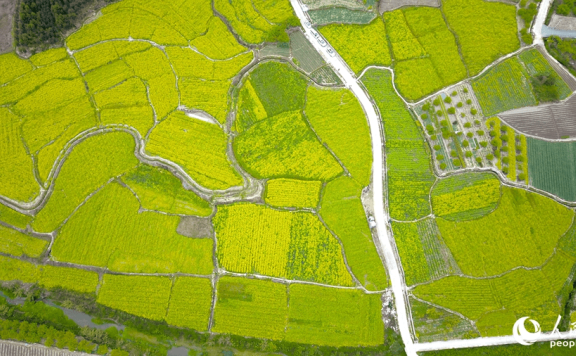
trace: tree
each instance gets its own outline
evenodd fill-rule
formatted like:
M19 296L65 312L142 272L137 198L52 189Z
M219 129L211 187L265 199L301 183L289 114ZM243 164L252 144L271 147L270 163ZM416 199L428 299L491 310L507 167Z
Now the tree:
M440 165L440 169L442 169L442 170L446 169L447 166L446 163L441 163Z
M455 150L451 150L450 155L450 156L454 158L455 157L457 157L457 152Z
M453 161L453 165L457 167L461 166L462 165L460 159L454 159Z
M477 163L482 163L482 158L480 157L476 157L475 159Z
M441 103L439 98L436 98L433 102L433 103L435 106L439 106L440 104Z
M472 115L476 115L477 114L477 110L474 108L472 108L470 112L471 112Z
M486 146L487 148L488 143L486 141L482 141L481 140L480 145L485 148Z
M448 114L455 114L455 108L453 107L451 107L447 109Z
M489 154L485 157L489 160L490 160L494 159L494 155L493 154Z
M463 107L463 103L461 102L459 102L455 105L459 108Z
M428 116L426 113L423 113L421 116L422 119L425 120L429 117Z
M556 12L560 15L566 16L570 15L571 11L570 6L566 4L561 4L563 5L558 6Z
M438 154L436 157L438 161L442 161L445 157L441 154Z
M466 148L467 147L469 147L469 141L465 140L462 142L462 146Z
M456 96L457 95L457 91L455 89L451 94L451 96Z
M472 132L469 132L465 135L469 138L472 138L474 136Z
M436 150L437 151L441 149L441 146L437 144L433 146L434 150Z
M479 136L482 136L486 133L482 130L478 130L477 133Z
M449 104L453 101L452 100L448 95L444 100L445 103Z
M509 157L503 157L502 159L502 163L507 164L509 163Z
M522 173L518 174L517 178L520 180L524 181L526 179L526 175L525 173Z
M466 151L465 156L465 157L469 158L472 157L472 152L470 151Z
M467 105L471 105L472 104L472 100L471 99L467 99L466 102Z
M464 125L465 128L471 128L472 125L468 122L467 121Z

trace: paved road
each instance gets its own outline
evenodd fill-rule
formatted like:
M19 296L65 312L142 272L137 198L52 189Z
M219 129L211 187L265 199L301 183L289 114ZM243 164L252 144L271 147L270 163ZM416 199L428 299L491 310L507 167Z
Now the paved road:
M376 225L379 242L385 258L385 262L391 282L398 316L398 322L401 336L406 347L406 351L409 356L416 356L410 330L405 296L406 288L403 277L400 272L399 263L396 259L394 251L393 241L389 235L386 224L388 217L384 208L383 182L384 178L383 149L383 139L380 128L380 120L368 96L360 86L355 76L346 63L335 53L330 54L326 51L331 47L322 39L318 39L317 31L307 26L308 19L298 0L291 0L292 5L305 30L305 35L327 62L338 72L344 83L356 96L363 108L368 119L371 133L373 157L372 182L372 187ZM324 48L321 43L325 44Z
M542 34L542 30L547 14L553 0L542 0L538 9L538 12L532 28L532 32L534 36L534 44L544 45Z

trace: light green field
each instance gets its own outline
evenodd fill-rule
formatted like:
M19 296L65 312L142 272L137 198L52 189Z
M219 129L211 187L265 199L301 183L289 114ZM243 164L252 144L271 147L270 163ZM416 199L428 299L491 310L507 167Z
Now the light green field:
M354 95L349 90L324 90L311 86L308 90L305 114L318 138L327 145L336 155L354 178L363 186L367 186L370 182L370 178L372 170L372 153L370 131L362 108Z
M442 10L449 26L456 34L467 69L471 76L478 74L482 69L498 58L519 48L520 44L517 33L516 9L514 5L497 2L492 2L480 0L443 0L442 5Z
M166 170L152 166L145 165L141 164L134 170L122 177L122 181L126 183L136 194L143 208L156 211L161 211L174 214L187 215L208 216L212 213L212 209L211 205L193 192L184 188L181 181Z
M7 281L13 281L18 280L24 283L37 283L49 289L59 287L82 293L95 293L98 282L98 274L94 272L90 272L72 268L48 266L39 266L32 263L1 256L0 257L0 280Z
M391 63L390 52L386 36L386 30L382 20L379 16L368 25L347 25L335 24L322 27L318 30L342 57L355 73L359 74L367 66L372 65L389 66Z
M304 76L298 72L290 65L273 61L267 61L257 66L250 74L250 81L266 112L268 117L274 116L283 112L290 111L299 110L304 107L305 101L307 82Z
M166 317L166 322L170 325L189 328L200 331L207 331L211 311L212 291L211 280L206 278L177 277L171 290L170 299L168 310Z
M111 183L98 192L76 211L61 229L52 250L52 254L57 260L101 267L106 267L113 271L155 273L181 272L199 274L209 274L213 271L212 255L213 241L209 239L194 239L179 235L175 232L179 222L179 217L151 212L139 212L139 202L129 190L116 183Z
M187 0L176 3L163 1L155 3L144 2L136 0L125 0L120 2L109 5L101 10L102 15L95 20L85 25L66 39L66 44L70 49L76 50L98 42L113 39L128 39L128 38L148 40L161 45L176 45L187 46L189 41L206 32L208 28L208 21L213 15L210 0Z
M66 159L56 179L54 189L48 202L35 218L32 225L35 230L41 232L51 232L59 226L88 195L103 185L111 178L120 175L136 166L138 161L134 156L135 143L133 137L127 133L117 132L89 137L76 146Z
M233 167L226 154L227 140L226 135L219 126L186 116L184 112L175 112L153 129L148 139L146 150L151 154L171 160L179 165L199 184L209 189L223 190L235 186L243 185L243 180Z
M0 77L0 83L4 84L12 80L33 70L33 66L29 61L20 59L15 53L11 52L1 55L0 56L0 63L1 67L5 69L1 72Z
M353 273L363 286L370 290L382 290L389 286L385 269L375 246L360 197L362 188L356 181L347 177L341 177L330 182L326 185L324 195L321 202L320 215L329 227L342 242L347 261Z
M6 108L0 108L0 163L3 167L0 173L0 195L20 201L28 202L34 199L39 193L40 188L34 178L32 158L28 155L19 136L19 118L13 114Z
M400 220L413 220L430 214L429 193L435 179L431 169L431 158L423 138L415 122L402 101L397 95L392 87L391 74L387 70L371 69L363 76L362 81L375 101L380 111L384 126L384 131L386 135L386 160L388 172L388 195L391 217Z
M221 60L233 57L247 50L244 46L240 45L229 31L225 23L218 17L214 16L210 20L208 24L208 29L207 33L194 39L191 44L202 53L213 59Z
M322 182L318 181L306 181L290 179L279 178L266 181L266 190L264 198L266 203L272 206L280 207L309 208L315 208L318 204L322 187Z
M459 269L454 258L444 242L441 235L435 220L431 218L428 218L417 222L405 223L392 222L392 227L396 243L403 267L407 285L411 285L441 278L451 274L459 273Z
M244 41L255 44L265 42L285 42L289 41L288 36L285 32L286 27L291 26L298 26L299 22L295 16L288 0L271 1L258 0L250 2L230 2L226 0L216 0L214 3L214 8L227 19L234 30Z
M168 307L172 282L169 278L165 277L145 276L133 276L115 275L105 274L98 293L97 303L135 315L158 321L163 320L166 315Z
M6 227L0 224L0 252L19 257L23 255L30 257L39 257L44 251L48 245L48 241L30 236L21 232Z
M324 146L320 143L303 118L300 112L286 112L257 123L234 139L233 147L239 164L253 176L257 178L292 178L310 180L320 180L325 181L333 178L342 173L342 167Z
M493 211L499 203L501 195L500 186L500 182L495 175L488 173L466 173L439 180L431 192L433 210L435 215L451 221L457 221L474 219L479 218Z
M229 271L243 273L251 273L295 280L302 280L335 285L354 286L354 283L345 265L341 247L337 240L313 213L278 211L262 205L248 204L236 204L219 207L216 215L213 220L218 243L217 253L220 266Z
M451 222L438 217L437 222L445 242L452 252L463 273L472 276L489 276L499 274L518 266L533 267L542 265L553 252L558 240L570 227L574 214L571 210L548 198L516 188L503 187L501 200L495 211L478 219L465 221Z
M0 221L4 222L19 228L25 229L30 222L31 222L32 218L31 216L22 214L0 203Z
M414 323L415 332L419 342L427 342L438 341L447 339L463 339L480 337L480 335L473 325L468 321L456 315L417 300L410 297L411 312Z
M288 314L288 298L286 285L262 280L231 277L223 277L218 280L217 289L217 300L214 313L214 323L212 331L220 333L230 333L252 337L263 338L274 340L283 340Z
M460 313L469 318L476 321L481 335L486 336L510 335L512 326L518 318L528 315L539 322L543 331L550 331L554 326L558 316L562 311L558 301L562 298L561 293L574 264L575 259L566 255L562 252L557 252L546 264L542 269L531 270L517 269L500 277L489 279L477 279L455 276L448 277L432 283L418 286L412 292L418 297Z
M292 284L289 288L290 303L286 333L286 341L301 342L319 345L342 346L355 346L360 345L365 346L382 344L384 340L384 327L381 315L382 304L380 295L374 294L365 294L358 290L346 290L309 285Z

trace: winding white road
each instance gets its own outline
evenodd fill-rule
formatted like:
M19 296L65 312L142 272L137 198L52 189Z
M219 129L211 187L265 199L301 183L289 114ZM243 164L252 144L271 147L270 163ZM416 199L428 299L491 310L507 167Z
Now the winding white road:
M334 50L322 39L318 40L319 34L309 26L309 21L298 0L291 0L292 5L303 26L305 35L315 48L322 56L337 72L345 84L354 94L362 105L368 119L371 133L373 157L372 178L372 187L375 217L378 239L385 258L385 262L391 283L398 315L398 325L408 356L417 356L411 335L406 302L406 287L395 254L394 242L388 233L387 224L388 216L384 208L383 181L384 181L383 140L379 117L374 108L368 96L358 83L356 77L345 62L334 52L330 54L328 50ZM324 48L321 43L325 44Z
M474 339L441 341L424 343L414 343L410 327L411 323L409 319L407 301L407 290L401 270L400 261L396 260L395 243L387 227L388 216L384 206L383 183L386 175L383 157L383 137L379 117L367 94L358 83L356 76L341 57L331 48L329 43L311 26L302 4L297 0L290 0L293 8L302 25L306 37L317 51L336 71L345 84L356 96L363 108L368 119L371 133L373 157L372 184L375 217L379 243L384 254L385 262L391 282L398 318L399 330L408 356L417 356L417 352L459 348L465 348L514 344L518 343L513 336L493 337L482 337ZM533 28L534 43L544 45L541 31L552 0L542 0ZM567 339L576 339L576 333L565 332L553 334L550 333L535 335L529 339L534 342Z

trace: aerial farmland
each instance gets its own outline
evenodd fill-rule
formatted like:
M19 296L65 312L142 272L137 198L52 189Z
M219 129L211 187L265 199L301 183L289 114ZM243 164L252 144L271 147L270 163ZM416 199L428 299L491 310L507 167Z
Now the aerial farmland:
M576 9L570 1L390 0L0 0L0 293L0 355L216 356L369 355L447 356L460 355L567 355L576 336L576 189L576 80L572 57L576 50Z

